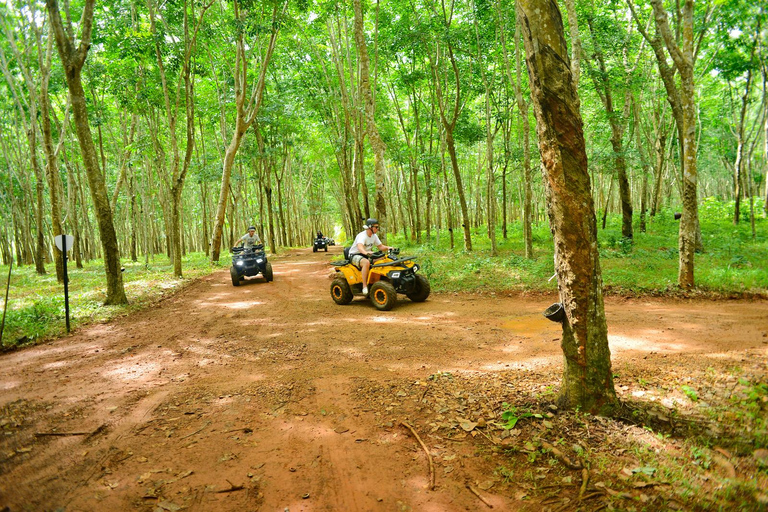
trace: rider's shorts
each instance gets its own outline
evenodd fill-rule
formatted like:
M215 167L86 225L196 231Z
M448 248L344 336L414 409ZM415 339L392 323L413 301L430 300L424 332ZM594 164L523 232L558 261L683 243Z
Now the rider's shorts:
M351 256L351 260L352 264L353 264L359 268L361 268L361 262L364 258L364 256L360 254L355 254Z

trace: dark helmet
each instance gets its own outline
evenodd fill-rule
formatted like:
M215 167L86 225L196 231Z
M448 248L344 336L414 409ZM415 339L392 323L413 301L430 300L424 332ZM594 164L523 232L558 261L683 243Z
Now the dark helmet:
M365 223L365 227L366 229L370 229L373 226L379 224L378 220L374 218L368 218Z
M256 228L254 226L250 226L249 228L248 226L248 231L252 231L250 230L256 231Z

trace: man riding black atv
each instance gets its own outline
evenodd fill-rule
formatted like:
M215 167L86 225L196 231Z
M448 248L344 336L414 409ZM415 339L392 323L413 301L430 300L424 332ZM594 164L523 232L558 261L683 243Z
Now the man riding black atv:
M313 244L313 252L317 252L319 250L323 250L328 251L328 238L323 235L321 231L318 230L315 238Z
M240 286L242 279L251 280L262 274L265 280L270 283L273 279L273 273L271 264L267 259L263 244L258 244L251 248L245 247L232 247L232 265L230 272L233 286Z

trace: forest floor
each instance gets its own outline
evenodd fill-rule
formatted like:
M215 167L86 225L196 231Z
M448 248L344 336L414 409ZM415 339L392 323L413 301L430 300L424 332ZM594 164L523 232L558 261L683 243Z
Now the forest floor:
M631 414L619 421L559 410L553 403L563 367L559 326L540 315L555 297L434 294L424 304L401 300L391 312L378 313L366 299L339 307L329 298L330 260L339 256L340 246L327 253L297 250L273 259L274 283L257 279L233 288L226 269L205 277L151 308L42 345L0 356L0 511L64 511L136 510L141 511L347 511L580 510L708 510L722 506L764 508L768 502L765 452L745 431L764 427L765 399L755 397L753 384L768 382L768 302L606 298L606 310L617 392ZM726 416L735 399L749 405L741 417ZM519 418L513 429L502 428L512 418Z

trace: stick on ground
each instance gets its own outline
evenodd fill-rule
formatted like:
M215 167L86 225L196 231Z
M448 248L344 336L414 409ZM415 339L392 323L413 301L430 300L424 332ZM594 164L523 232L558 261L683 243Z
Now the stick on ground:
M490 508L493 508L493 505L489 502L480 494L478 490L468 483L466 483L466 488L468 489L476 496L487 506Z
M410 430L410 431L417 440L425 452L428 458L429 463L430 477L430 483L429 490L434 490L435 484L435 473L434 464L429 450L418 434L412 426L405 422L401 422L401 425L405 427Z

